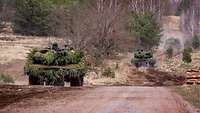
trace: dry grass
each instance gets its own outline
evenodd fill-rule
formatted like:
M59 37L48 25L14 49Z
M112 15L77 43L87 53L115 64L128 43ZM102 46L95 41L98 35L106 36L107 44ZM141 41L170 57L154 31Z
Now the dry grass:
M3 83L3 84L6 83L6 84L10 83L14 83L14 78L12 76L3 74L0 74L0 84Z
M200 108L200 86L198 85L192 85L194 86L189 86L183 87L178 91L180 95L181 95L188 101L197 107Z
M14 60L25 60L28 52L29 52L29 50L33 48L48 47L48 44L51 42L58 42L60 44L61 42L65 42L63 40L58 38L52 37L49 40L49 37L40 37L26 36L10 35L0 34L0 53L1 51L0 58L0 64L6 64L13 61Z

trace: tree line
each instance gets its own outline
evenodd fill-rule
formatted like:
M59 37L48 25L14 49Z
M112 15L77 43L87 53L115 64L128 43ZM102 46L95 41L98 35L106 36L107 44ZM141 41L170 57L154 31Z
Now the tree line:
M80 48L85 50L92 57L94 61L101 61L97 59L99 59L107 57L111 57L118 52L125 52L133 49L134 48L140 48L144 49L151 50L155 49L159 44L162 33L160 20L163 15L170 15L172 12L171 4L170 0L111 0L0 0L0 23L6 20L12 21L13 25L13 30L17 33L24 35L47 36L55 36L65 38L67 45L76 48Z

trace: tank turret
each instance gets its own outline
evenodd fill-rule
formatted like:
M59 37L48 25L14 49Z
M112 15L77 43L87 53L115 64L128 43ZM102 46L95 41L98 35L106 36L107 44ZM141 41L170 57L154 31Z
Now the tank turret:
M131 62L131 63L137 67L137 68L142 67L154 67L155 63L156 65L156 61L157 60L153 59L153 52L140 50L138 50L134 53L134 57Z

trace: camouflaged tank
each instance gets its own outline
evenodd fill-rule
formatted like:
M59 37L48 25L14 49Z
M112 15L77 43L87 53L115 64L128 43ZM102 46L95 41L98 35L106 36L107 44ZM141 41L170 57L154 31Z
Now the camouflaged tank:
M86 72L86 68L83 60L84 54L80 49L70 49L72 50L66 49L59 49L58 44L54 43L51 48L43 49L32 49L28 55L26 64L24 68L24 72L29 78L29 84L32 85L42 85L46 84L47 85L64 86L65 81L66 82L70 82L71 87L72 86L81 86L83 85L84 77Z
M137 68L142 67L154 67L156 63L156 61L157 60L153 59L153 53L148 51L139 50L134 53L134 57L131 62L131 63L137 67Z

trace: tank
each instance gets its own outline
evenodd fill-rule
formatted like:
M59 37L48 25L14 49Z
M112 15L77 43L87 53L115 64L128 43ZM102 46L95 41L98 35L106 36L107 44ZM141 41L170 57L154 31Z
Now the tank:
M84 77L86 72L86 66L85 66L83 58L84 58L84 52L79 49L62 49L58 47L58 44L54 43L50 48L40 49L34 49L29 52L26 63L24 67L24 72L29 78L29 84L32 85L45 85L64 86L65 81L66 82L70 82L71 87L72 86L82 86L84 81Z
M134 53L134 57L131 61L131 63L137 67L137 68L142 67L154 67L156 63L156 61L157 60L153 59L153 52L140 50L138 50Z

